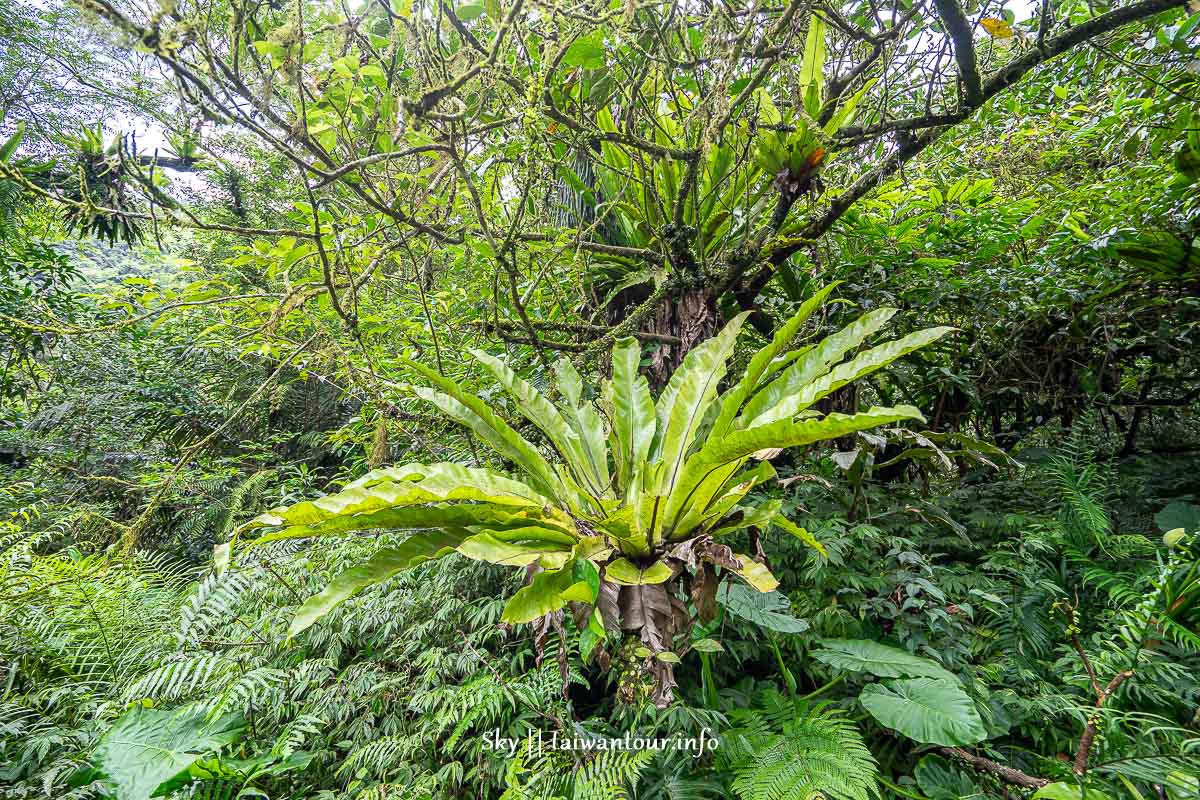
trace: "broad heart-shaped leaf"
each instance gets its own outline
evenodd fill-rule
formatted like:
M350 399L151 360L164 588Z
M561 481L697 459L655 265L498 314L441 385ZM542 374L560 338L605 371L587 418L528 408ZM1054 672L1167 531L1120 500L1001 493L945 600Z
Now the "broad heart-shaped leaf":
M563 592L576 583L571 565L561 569L537 573L529 584L516 592L506 605L502 613L501 621L512 624L527 623L565 607L568 598L563 598Z
M380 549L366 562L338 574L325 589L308 599L300 608L289 629L289 636L295 636L328 614L332 609L364 588L383 582L403 570L450 553L473 533L464 529L452 529L415 533L397 546Z
M905 650L868 640L825 639L820 641L821 649L812 653L814 658L837 669L868 673L883 678L908 677L927 677L957 682L957 677L931 659L914 655Z
M858 698L866 710L883 726L896 731L918 742L946 746L963 746L979 742L987 737L987 732L971 698L964 692L956 680L921 677L865 686Z
M239 739L246 724L240 714L229 714L210 721L205 710L197 706L187 706L173 710L150 709L138 706L122 716L101 737L90 759L102 779L112 787L118 800L146 800L155 795L160 786L185 771L197 760Z
M1182 527L1186 532L1193 532L1200 531L1200 506L1180 501L1172 501L1155 515L1155 523L1163 532Z
M717 601L733 615L772 631L782 633L801 633L809 629L809 622L791 615L791 604L786 596L778 592L760 592L740 583L726 582L717 593Z

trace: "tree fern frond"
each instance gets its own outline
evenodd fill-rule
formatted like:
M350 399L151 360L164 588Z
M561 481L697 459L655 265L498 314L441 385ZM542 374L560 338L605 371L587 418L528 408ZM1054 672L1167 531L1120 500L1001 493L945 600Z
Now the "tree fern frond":
M631 751L614 750L596 752L590 762L575 775L573 800L627 800L631 797L630 790L656 755L655 750L643 750Z
M781 732L764 734L760 724L723 735L720 757L726 761L734 775L732 789L743 800L807 800L818 797L839 798L843 800L866 800L877 795L875 760L852 723L828 713L803 711L783 725Z

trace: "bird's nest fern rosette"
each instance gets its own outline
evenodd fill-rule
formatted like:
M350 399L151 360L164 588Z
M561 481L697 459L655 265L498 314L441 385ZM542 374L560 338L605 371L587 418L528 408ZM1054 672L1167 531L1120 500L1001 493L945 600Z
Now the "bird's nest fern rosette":
M736 317L715 336L689 352L656 401L639 369L641 350L635 339L621 340L613 350L611 375L591 400L579 373L565 358L555 366L558 399L550 400L493 355L471 353L511 396L523 416L545 436L543 448L523 437L483 400L423 365L407 364L430 385L411 385L410 391L474 433L515 468L513 475L451 463L409 464L373 470L336 493L265 513L243 527L241 535L256 531L252 546L287 538L337 536L372 530L406 531L408 537L342 573L299 608L290 633L299 634L353 594L414 565L451 554L526 569L526 584L508 600L501 620L563 630L568 610L575 621L582 656L607 667L611 645L636 636L646 670L653 675L653 701L662 707L673 697L673 666L687 647L693 627L713 619L717 588L723 580L741 580L762 593L778 586L760 549L744 554L730 544L775 526L819 549L813 537L780 514L780 500L751 501L750 492L776 474L767 458L785 448L806 445L905 420L923 419L912 406L878 407L852 414L817 412L813 405L834 391L945 335L951 328L929 328L861 350L860 346L887 324L895 309L875 309L818 343L787 349L828 295L832 285L813 295L748 363L740 379L720 392L745 315Z

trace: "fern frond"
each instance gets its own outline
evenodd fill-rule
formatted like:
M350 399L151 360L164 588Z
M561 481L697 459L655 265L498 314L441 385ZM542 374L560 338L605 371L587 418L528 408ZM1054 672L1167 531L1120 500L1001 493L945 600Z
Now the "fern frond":
M829 713L807 711L796 715L777 733L764 733L762 723L723 736L720 757L729 761L734 774L733 791L743 800L812 800L819 797L836 798L843 800L868 800L877 794L875 761L853 723Z

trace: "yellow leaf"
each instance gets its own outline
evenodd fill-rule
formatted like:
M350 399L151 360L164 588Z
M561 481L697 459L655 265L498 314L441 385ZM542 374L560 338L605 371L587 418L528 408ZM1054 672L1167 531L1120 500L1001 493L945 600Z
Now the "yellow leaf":
M733 557L744 564L741 569L733 570L759 592L769 592L778 587L779 582L766 566L743 554L735 553Z
M985 30L994 38L1001 39L1014 37L1015 33L1014 30L1008 22L999 18L983 18L979 22Z

